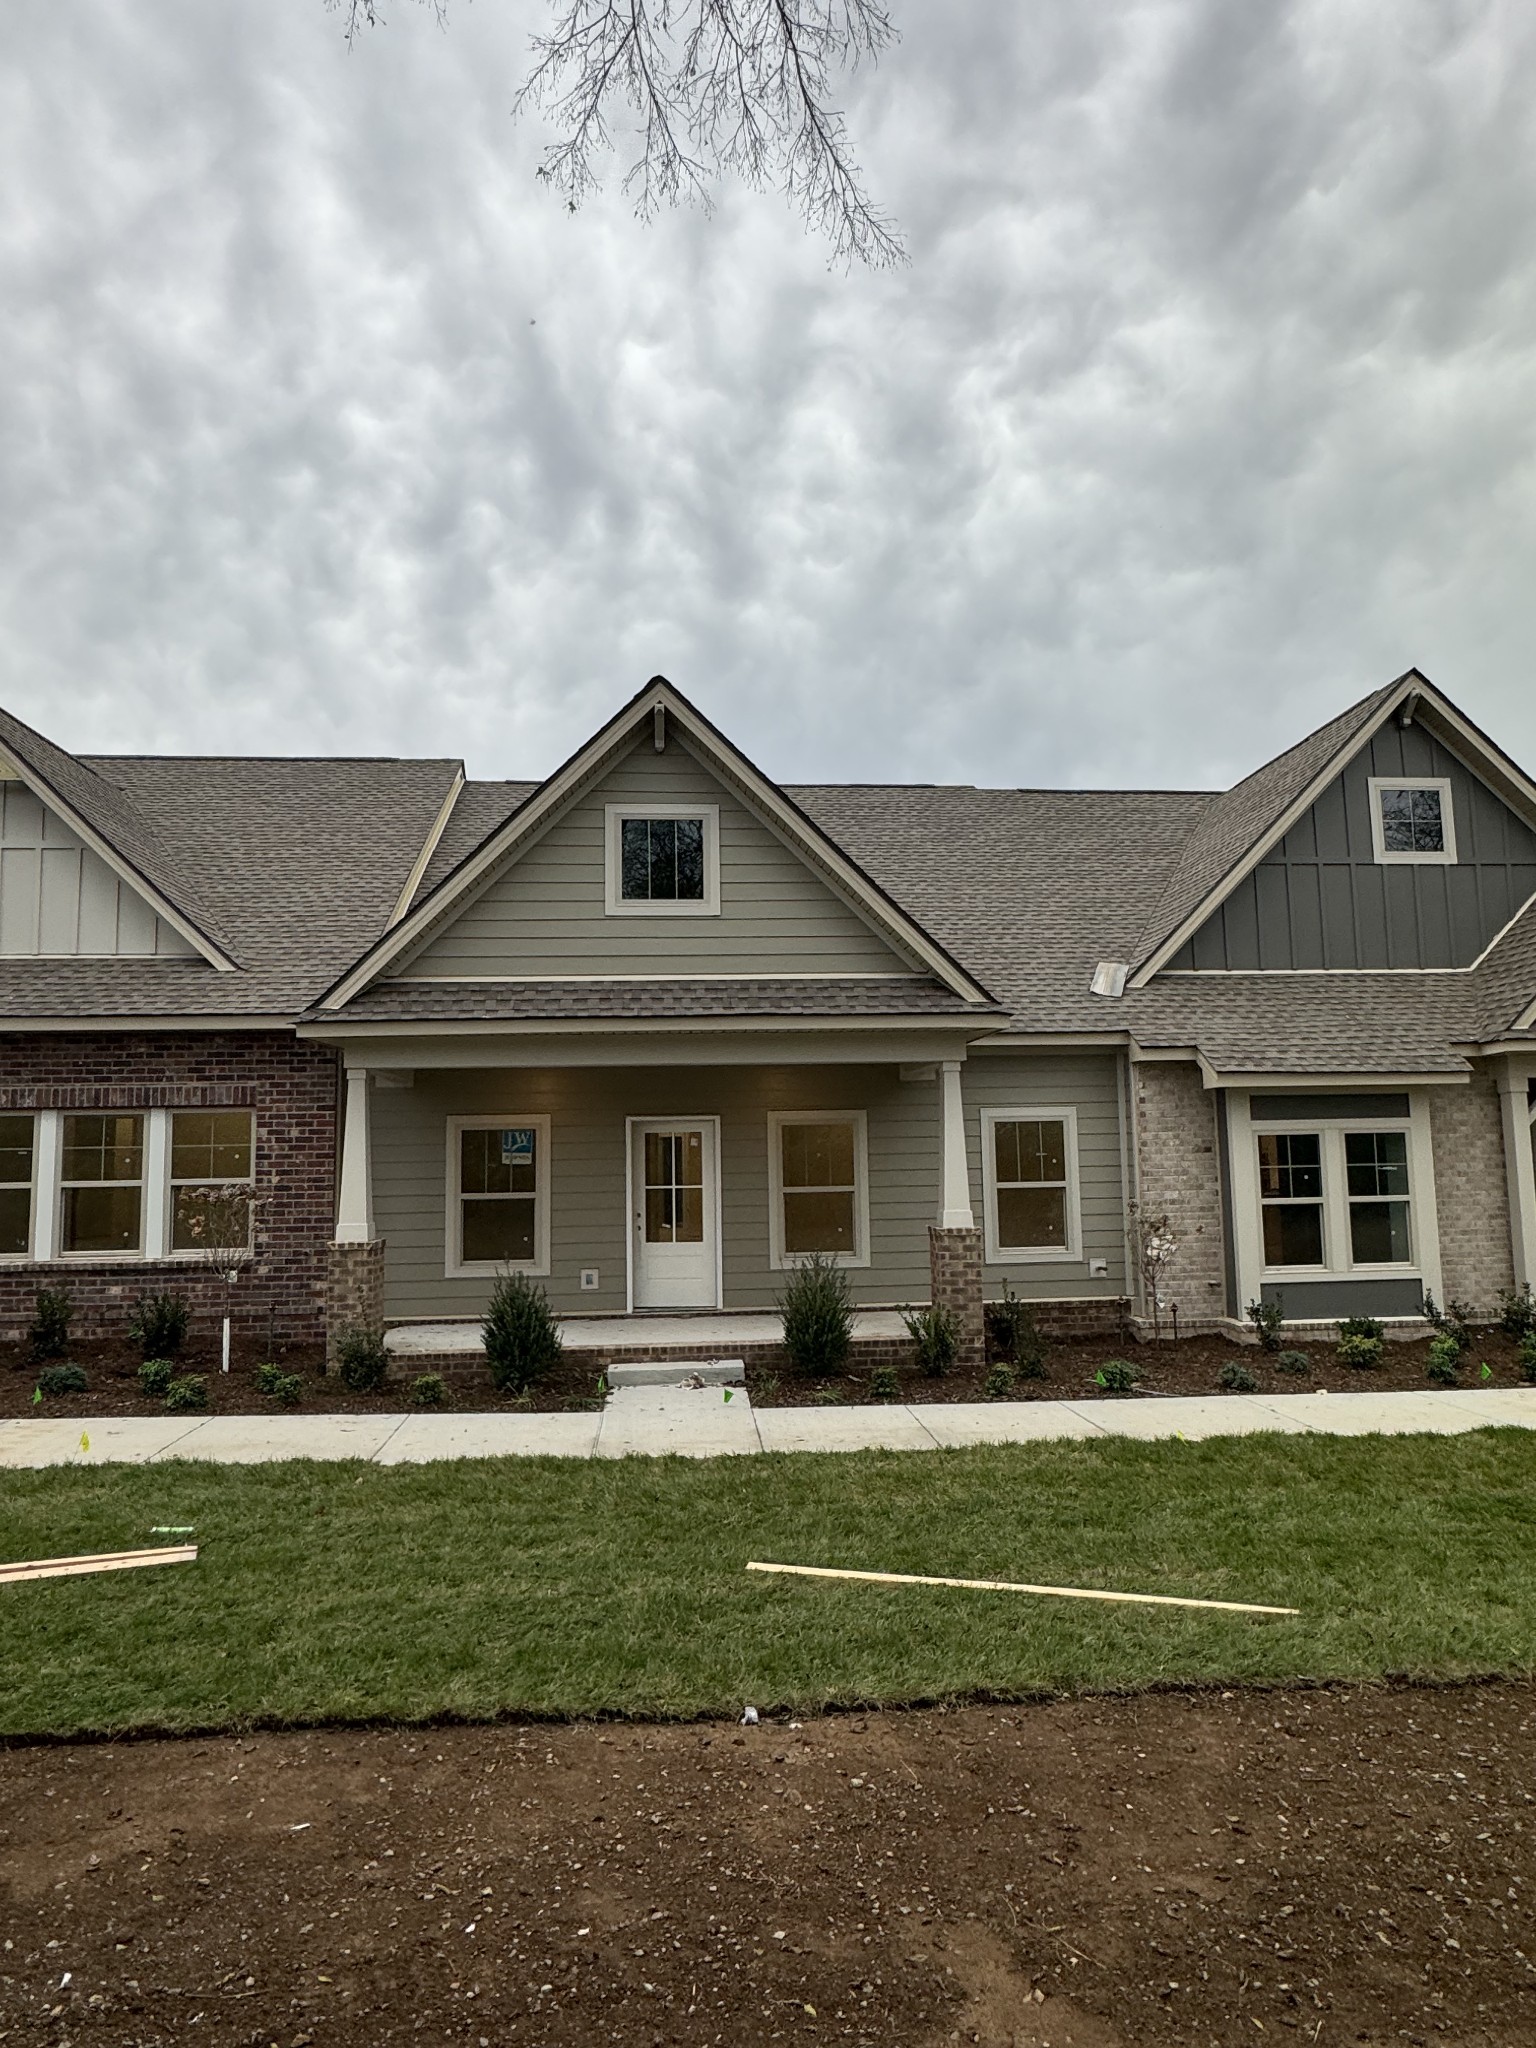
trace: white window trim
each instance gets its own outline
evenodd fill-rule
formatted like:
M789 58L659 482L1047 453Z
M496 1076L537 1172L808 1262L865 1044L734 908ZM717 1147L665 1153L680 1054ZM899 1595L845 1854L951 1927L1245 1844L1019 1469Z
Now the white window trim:
M870 1243L867 1113L863 1110L829 1108L770 1112L768 1117L770 1262L773 1270L792 1270L805 1264L810 1255L784 1251L783 1204L782 1130L789 1126L822 1123L851 1123L854 1128L854 1202L855 1252L832 1254L835 1264L846 1269L866 1268L871 1264Z
M52 1261L74 1267L127 1262L148 1263L156 1190L151 1176L156 1163L156 1125L162 1135L158 1158L162 1168L166 1154L163 1136L169 1112L165 1110L105 1107L100 1109L56 1111L55 1142L52 1152L50 1186L39 1193L49 1202L52 1219ZM140 1181L111 1183L118 1186L138 1186L140 1193L140 1228L137 1248L106 1251L66 1251L63 1247L63 1198L65 1187L62 1171L63 1128L66 1118L74 1115L133 1116L141 1119L143 1127L143 1160Z
M41 1173L40 1165L44 1119L50 1112L22 1111L11 1110L3 1113L10 1116L26 1116L32 1123L32 1163L26 1248L18 1253L0 1253L0 1267L13 1267L33 1263L39 1234ZM20 1186L19 1181L6 1186Z
M987 1264L1079 1264L1083 1258L1077 1114L1075 1106L1037 1106L1018 1108L988 1108L981 1111L981 1129L984 1206L984 1256ZM997 1124L1021 1121L1052 1121L1064 1124L1066 1180L1067 1246L1005 1247L1000 1244L994 1129Z
M1249 1094L1237 1091L1228 1096L1228 1129L1233 1225L1240 1313L1265 1285L1302 1284L1327 1281L1418 1280L1425 1292L1442 1294L1432 1135L1426 1090L1409 1090L1410 1113L1407 1118L1382 1116L1251 1118ZM1262 1206L1257 1151L1257 1135L1272 1132L1314 1132L1323 1137L1324 1266L1270 1267L1263 1258ZM1349 1254L1348 1197L1343 1138L1346 1131L1402 1131L1408 1134L1410 1262L1353 1264Z
M503 1271L524 1273L532 1277L548 1277L550 1270L550 1117L507 1110L499 1113L452 1116L447 1119L446 1149L445 1278L492 1278ZM504 1129L513 1127L532 1128L539 1134L536 1147L535 1224L535 1255L532 1261L465 1261L462 1256L462 1191L460 1183L459 1136L464 1129Z
M1457 861L1452 785L1447 777L1427 776L1370 777L1369 782L1372 839L1375 862L1384 865L1454 865ZM1440 794L1444 849L1438 852L1392 851L1386 850L1381 798L1383 791L1433 789Z
M207 1264L208 1252L196 1247L173 1248L173 1211L176 1185L248 1187L254 1197L257 1185L259 1130L255 1112L236 1105L211 1105L202 1113L245 1114L249 1118L251 1137L251 1174L245 1178L213 1177L184 1182L173 1181L171 1170L175 1109L152 1113L163 1119L162 1134L157 1154L160 1197L152 1214L161 1234L157 1256L169 1264ZM250 1215L247 1243L243 1252L236 1248L235 1259L249 1258L254 1248L255 1210ZM181 1105L191 1113L199 1113L200 1105Z
M716 916L720 915L719 806L715 804L630 803L605 806L605 903L608 916ZM660 820L703 820L704 897L699 900L625 900L621 893L621 827L626 818Z

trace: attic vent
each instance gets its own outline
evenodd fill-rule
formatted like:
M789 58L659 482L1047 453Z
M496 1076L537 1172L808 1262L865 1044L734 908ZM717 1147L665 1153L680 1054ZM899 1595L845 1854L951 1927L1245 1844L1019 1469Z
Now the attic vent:
M1123 995L1129 968L1127 962L1101 961L1094 970L1091 985L1092 992L1101 997L1119 998Z

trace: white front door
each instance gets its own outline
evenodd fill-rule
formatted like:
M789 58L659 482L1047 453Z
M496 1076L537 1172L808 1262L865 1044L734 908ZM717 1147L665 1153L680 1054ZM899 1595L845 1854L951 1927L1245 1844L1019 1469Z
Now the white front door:
M717 1307L716 1125L712 1119L638 1121L631 1126L631 1168L634 1304L636 1308Z

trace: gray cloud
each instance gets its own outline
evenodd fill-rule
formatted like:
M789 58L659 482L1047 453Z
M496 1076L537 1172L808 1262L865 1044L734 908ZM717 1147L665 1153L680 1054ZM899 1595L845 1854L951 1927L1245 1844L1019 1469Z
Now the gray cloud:
M211 10L196 0L14 0L0 133L0 698L69 745L107 749L464 752L474 774L542 772L650 673L664 670L779 776L1195 785L1226 780L1415 660L1513 751L1536 766L1536 698L1526 666L1536 607L1536 271L1527 254L1536 207L1536 24L1496 0L1332 0L1248 10L1217 0L903 4L901 48L848 92L871 187L907 230L911 268L884 276L835 273L776 196L724 191L718 211L636 224L616 191L571 218L534 180L541 135L508 119L540 0L457 5L447 34L405 2L349 56L321 3Z

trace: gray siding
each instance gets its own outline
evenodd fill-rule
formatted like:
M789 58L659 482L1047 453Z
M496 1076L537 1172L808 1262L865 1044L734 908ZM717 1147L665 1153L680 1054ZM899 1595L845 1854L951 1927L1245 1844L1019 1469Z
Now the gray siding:
M194 956L192 945L155 913L149 902L123 881L21 782L0 781L0 957Z
M1213 915L1169 965L1184 969L1450 968L1470 965L1536 890L1536 833L1435 737L1418 724L1403 730L1391 725L1376 736L1284 839ZM1381 865L1374 858L1369 783L1371 776L1447 777L1451 783L1457 854L1455 865Z
M413 1088L377 1091L372 1106L376 1228L386 1242L386 1314L393 1319L474 1315L484 1306L489 1282L444 1277L447 1118L458 1114L548 1115L551 1119L551 1299L559 1312L623 1313L626 1281L625 1119L632 1116L719 1115L721 1123L724 1306L743 1309L772 1307L785 1277L769 1265L768 1113L776 1109L865 1109L868 1122L871 1265L848 1273L853 1299L869 1305L925 1301L929 1293L928 1236L939 1193L939 1113L937 1080L903 1082L890 1066L513 1070L418 1073ZM1111 1260L1108 1280L1087 1281L1085 1264L988 1268L986 1292L999 1295L1005 1276L1016 1292L1047 1298L1124 1293L1121 1180L1113 1057L1054 1055L974 1059L965 1072L974 1203L981 1214L980 1107L1073 1103L1078 1107L1085 1252ZM602 1279L599 1292L580 1292L579 1270L596 1266Z
M673 736L661 755L648 740L629 753L402 970L406 976L638 974L841 972L910 973L913 963L897 956L867 923ZM691 803L720 806L720 915L609 916L605 907L605 804L653 802L668 806Z

